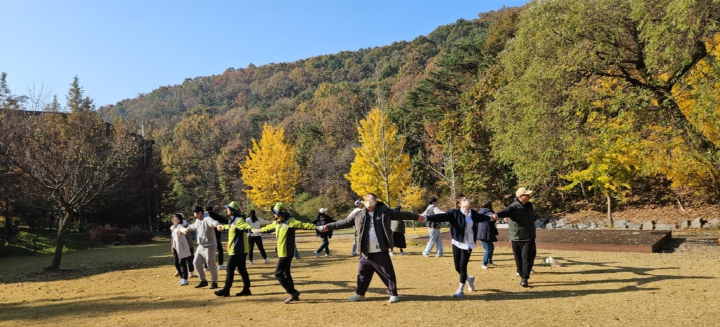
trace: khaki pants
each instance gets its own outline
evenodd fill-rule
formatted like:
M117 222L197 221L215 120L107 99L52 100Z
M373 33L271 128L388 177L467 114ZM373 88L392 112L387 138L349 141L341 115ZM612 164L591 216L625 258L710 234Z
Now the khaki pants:
M197 272L200 280L205 281L206 279L205 272L203 268L203 263L206 263L209 269L211 276L211 282L217 282L218 278L217 266L215 262L216 248L213 247L211 248L198 245L193 262L195 267L198 267Z

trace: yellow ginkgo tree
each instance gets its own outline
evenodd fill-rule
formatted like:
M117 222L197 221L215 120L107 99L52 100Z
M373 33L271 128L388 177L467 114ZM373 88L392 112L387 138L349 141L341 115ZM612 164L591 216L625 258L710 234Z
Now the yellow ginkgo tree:
M295 159L295 149L290 143L286 141L283 128L277 127L265 124L263 128L262 136L259 143L252 139L253 145L244 163L240 165L243 181L246 187L245 191L248 197L255 205L263 207L270 207L277 201L285 203L293 203L293 196L300 177L300 171Z
M420 191L413 187L409 156L402 151L406 141L398 133L396 125L390 122L384 112L376 108L369 112L367 118L360 121L358 128L360 147L354 148L355 158L351 165L350 172L344 176L350 181L352 190L362 197L369 192L377 194L379 198L384 200L388 206L399 202L401 193L405 192L415 195Z
M642 152L642 143L639 136L635 131L634 126L635 120L631 112L623 112L613 119L595 112L590 117L589 121L596 133L588 138L591 149L586 153L585 160L588 168L581 170L577 170L561 177L571 182L569 185L560 188L560 190L569 190L579 184L583 187L583 182L589 182L588 189L598 191L605 195L607 203L607 214L610 224L613 225L612 214L612 197L623 200L627 191L631 189L631 184L634 178L640 173L638 166Z

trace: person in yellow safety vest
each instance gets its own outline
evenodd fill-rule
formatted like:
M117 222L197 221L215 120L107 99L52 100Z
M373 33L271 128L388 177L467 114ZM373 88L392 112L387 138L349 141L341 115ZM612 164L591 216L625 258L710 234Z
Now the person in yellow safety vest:
M215 295L225 297L230 296L230 289L233 283L236 267L243 280L243 288L241 292L234 295L239 296L247 296L251 295L250 286L250 281L246 266L246 257L249 249L248 240L248 233L254 228L246 223L244 215L240 213L240 206L238 202L233 201L225 207L229 217L227 225L223 225L224 229L228 230L228 240L227 251L228 255L226 279L225 284L223 288L214 292Z
M295 242L295 229L301 229L312 230L316 228L315 224L301 222L292 218L286 205L278 201L272 209L276 221L256 231L259 232L276 232L278 261L275 272L275 276L286 291L290 296L283 301L287 304L299 300L300 293L294 287L294 283L291 274L291 264L296 247Z

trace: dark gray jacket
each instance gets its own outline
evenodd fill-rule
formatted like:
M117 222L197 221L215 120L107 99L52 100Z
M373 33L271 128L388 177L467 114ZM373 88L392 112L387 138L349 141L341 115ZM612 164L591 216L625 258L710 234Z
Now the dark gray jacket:
M418 221L419 215L412 213L393 210L382 204L378 203L374 210L374 216L380 215L382 221L383 231L376 236L380 237L385 236L385 242L380 242L380 244L385 245L389 248L395 247L392 235L391 224L391 220L413 220ZM367 207L352 213L345 219L326 225L329 231L351 227L355 229L356 244L358 244L361 251L365 251L368 247L363 241L367 242L367 237L365 237L365 232L366 220L370 217L367 213ZM386 248L381 251L389 250ZM377 230L375 232L381 232Z

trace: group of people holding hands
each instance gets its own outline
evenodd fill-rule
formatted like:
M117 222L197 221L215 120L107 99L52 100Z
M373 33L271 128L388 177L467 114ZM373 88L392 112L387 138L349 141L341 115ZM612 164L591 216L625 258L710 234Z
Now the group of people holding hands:
M236 269L243 279L243 289L235 296L249 296L251 283L245 264L248 252L252 256L251 244L258 244L261 249L260 233L275 232L278 260L274 275L289 296L283 302L290 303L299 300L300 292L295 288L291 272L291 264L296 250L295 241L295 231L299 229L315 230L323 240L322 245L314 254L318 256L323 249L329 257L329 239L333 230L353 227L355 231L355 245L360 256L355 293L350 297L349 301L363 301L375 273L388 289L390 303L399 302L396 278L390 252L396 246L391 226L393 221L414 221L425 222L430 231L430 239L423 255L428 256L433 245L437 245L437 256L443 256L439 228L441 223L449 223L455 269L459 276L459 286L452 296L461 297L475 289L475 277L468 274L468 263L477 240L481 241L485 250L482 269L493 266L492 255L497 232L493 223L502 217L509 225L509 233L521 286L527 287L536 253L535 244L535 213L529 197L532 192L520 187L513 203L499 212L493 212L490 202L485 202L478 211L471 208L471 200L466 197L458 197L455 209L443 212L435 206L437 199L430 199L428 208L421 214L392 209L380 202L375 194L369 193L345 219L335 221L325 214L327 210L321 209L317 219L310 223L301 222L292 218L286 205L277 201L272 210L275 220L262 227L262 221L251 212L252 219L241 214L239 204L234 201L225 206L229 218L227 224L221 224L200 207L193 208L194 224L188 224L180 213L174 216L171 229L173 254L181 285L188 285L188 267L198 267L199 288L209 286L219 296L229 296ZM214 258L217 245L215 231L228 231L228 256L226 281L220 290L217 283L218 276ZM191 263L192 250L186 236L191 231L197 231L197 248ZM206 263L212 278L209 285L202 267ZM267 260L266 254L262 251L263 257Z

